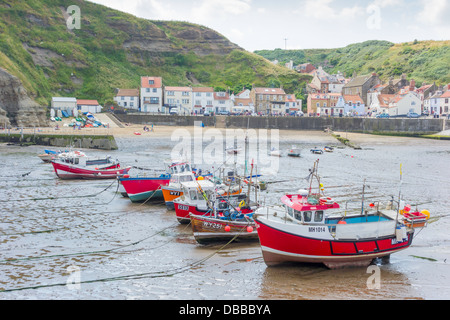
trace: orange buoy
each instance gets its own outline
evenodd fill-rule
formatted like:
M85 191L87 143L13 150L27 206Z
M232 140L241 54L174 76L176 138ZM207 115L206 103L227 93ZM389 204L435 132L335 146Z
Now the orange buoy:
M343 220L341 220L337 223L340 224L347 224L347 222Z
M253 233L253 227L252 226L248 226L247 228L247 232L251 233L252 231Z
M229 232L231 229L229 225L226 225L224 229L226 232Z

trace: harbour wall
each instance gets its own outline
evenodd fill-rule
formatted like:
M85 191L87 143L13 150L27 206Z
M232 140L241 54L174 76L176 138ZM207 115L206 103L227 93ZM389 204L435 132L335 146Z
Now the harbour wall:
M113 136L109 135L72 135L38 134L10 134L6 133L4 134L0 134L0 142L16 144L21 146L36 145L50 146L55 147L66 148L71 146L78 148L112 150L117 150L118 148L117 144Z
M354 118L297 117L237 116L189 116L167 115L133 114L117 114L116 116L121 122L146 125L154 124L159 125L188 126L193 126L197 120L201 122L207 127L228 128L276 129L285 130L307 130L311 131L329 129L334 131L377 134L411 135L409 136L434 134L446 130L450 130L450 120L442 119L419 119L397 118L384 119L370 118Z

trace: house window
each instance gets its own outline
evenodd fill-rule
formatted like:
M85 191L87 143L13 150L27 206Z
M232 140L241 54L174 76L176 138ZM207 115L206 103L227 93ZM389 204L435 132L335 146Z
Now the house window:
M130 102L130 107L133 107L134 105L134 103L132 102Z
M157 91L156 87L155 89L154 87L152 90L153 93L156 93Z
M146 88L146 92L149 93L150 92L150 88Z
M326 107L327 105L325 101L323 104L323 107Z
M182 99L182 104L189 104L189 101L191 100L187 99Z
M196 92L195 96L198 97L202 96L201 95L201 93L200 92Z
M212 93L211 95L211 92L207 92L206 95L207 97L211 97Z
M154 85L154 80L149 80L149 85Z
M150 104L159 104L159 98L157 97L150 97Z
M182 94L182 96L189 96L189 92L187 91L183 91Z
M134 97L133 96L129 98L131 99L129 100L134 101Z
M174 96L174 94L175 96L174 91L167 91L167 95L170 96Z

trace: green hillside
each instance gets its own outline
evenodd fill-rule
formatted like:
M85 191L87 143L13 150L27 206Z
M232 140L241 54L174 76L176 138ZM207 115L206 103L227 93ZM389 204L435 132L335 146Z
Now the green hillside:
M418 41L396 44L386 41L377 41L373 40L349 45L343 48L331 49L287 50L282 49L254 51L258 54L270 60L276 59L283 63L293 59L294 64L311 63L317 66L323 66L326 71L333 73L340 71L350 76L354 73L363 74L374 72L378 73L382 79L387 80L390 76L397 77L403 73L409 78L415 79L418 84L425 81L429 83L434 81L438 84L450 83L450 41Z
M311 78L275 65L260 56L247 52L231 42L215 31L202 26L183 22L150 21L82 0L2 0L0 4L0 66L20 79L31 96L42 105L48 105L52 96L73 96L83 99L97 99L101 104L112 100L115 88L138 88L140 84L140 77L147 75L163 77L163 84L174 86L211 86L224 89L239 90L243 87L260 86L282 86L289 93L299 92ZM81 11L80 29L68 29L66 19L70 16L66 9L71 5L77 5Z

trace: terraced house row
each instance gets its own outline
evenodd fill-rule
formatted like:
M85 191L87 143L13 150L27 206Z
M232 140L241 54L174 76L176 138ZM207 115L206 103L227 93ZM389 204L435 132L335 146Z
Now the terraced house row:
M149 113L172 114L207 114L211 113L220 114L283 114L301 111L301 100L297 100L294 95L286 94L282 88L261 88L255 87L250 90L246 89L239 93L231 93L227 91L215 92L213 87L171 86L164 86L161 77L147 76L141 78L141 85L139 89L119 89L114 99L118 105L130 111Z

